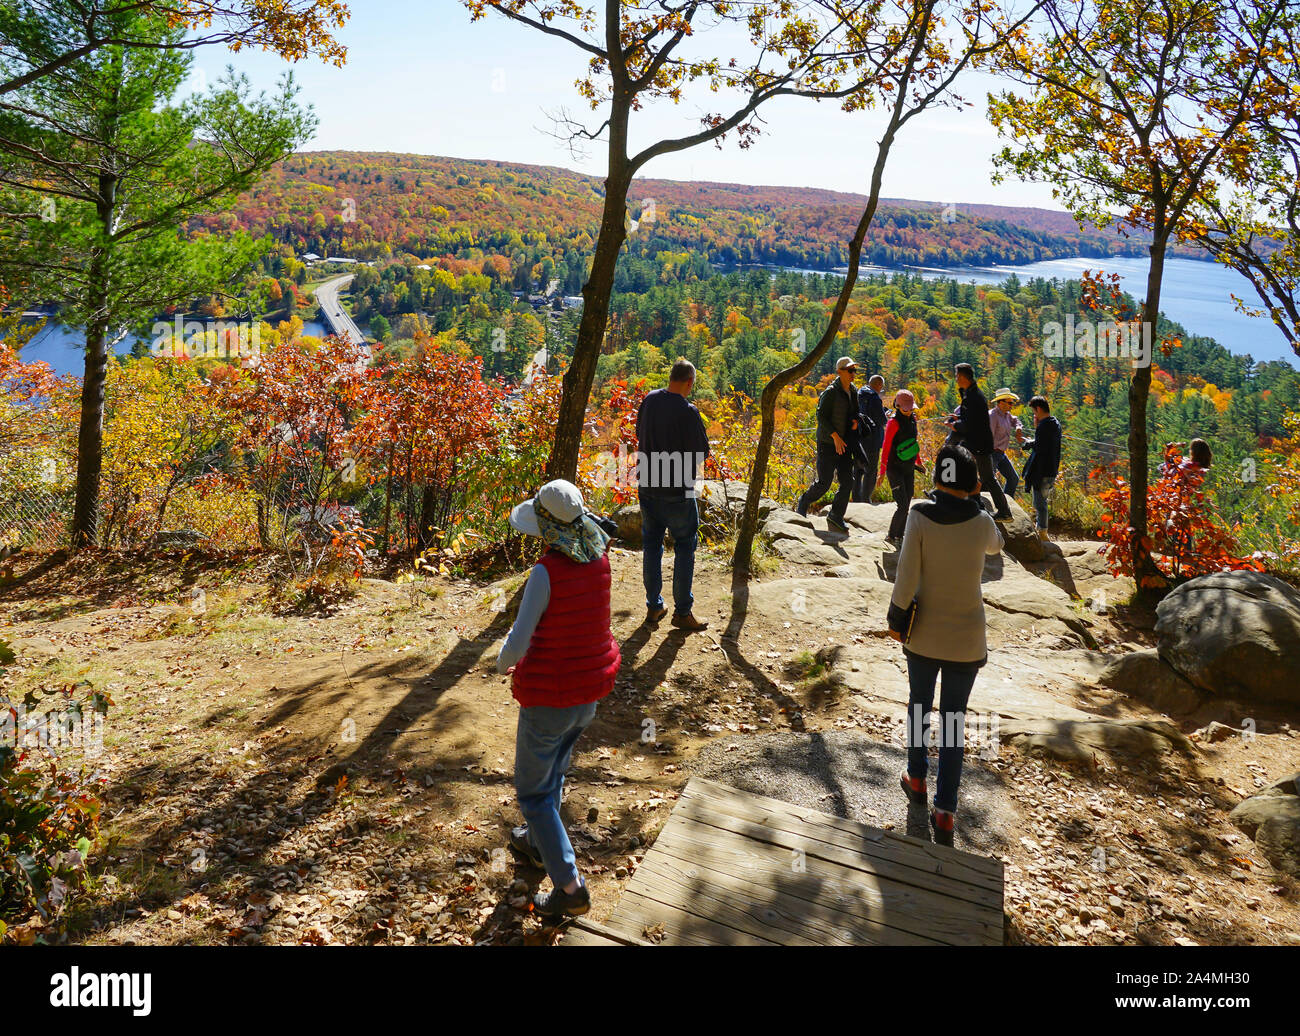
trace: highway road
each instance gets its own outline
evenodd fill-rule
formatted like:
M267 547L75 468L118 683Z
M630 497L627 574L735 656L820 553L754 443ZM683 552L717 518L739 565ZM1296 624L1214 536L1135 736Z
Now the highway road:
M347 338L363 350L366 362L370 360L370 351L364 336L340 301L339 294L352 282L354 274L347 274L327 281L316 288L314 293L320 306L322 319L332 333Z

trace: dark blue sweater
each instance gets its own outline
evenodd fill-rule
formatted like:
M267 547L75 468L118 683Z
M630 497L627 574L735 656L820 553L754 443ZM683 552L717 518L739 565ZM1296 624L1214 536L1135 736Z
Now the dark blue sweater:
M638 492L640 496L663 497L684 497L689 489L693 494L695 481L709 451L707 434L698 409L679 394L665 389L656 389L646 395L638 411L636 426L638 442Z
M1049 415L1036 425L1035 438L1024 443L1024 447L1031 451L1023 472L1023 479L1026 485L1032 485L1044 479L1055 479L1059 471L1061 457L1062 431L1058 419Z

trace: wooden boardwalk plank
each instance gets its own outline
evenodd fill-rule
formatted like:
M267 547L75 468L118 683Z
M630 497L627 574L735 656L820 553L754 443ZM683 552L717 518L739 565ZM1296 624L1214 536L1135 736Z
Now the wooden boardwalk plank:
M750 819L771 814L774 820L793 819L801 825L800 830L815 831L822 840L858 851L867 851L873 846L901 850L901 858L932 873L943 873L990 889L1001 890L1003 878L1003 865L999 860L966 852L799 806L779 800L747 792L703 778L691 778L681 796L706 799L712 806L732 815Z
M698 861L684 862L662 851L646 858L637 872L646 876L645 894L661 902L685 905L691 911L711 917L725 917L727 923L783 945L941 945L941 940L894 928L838 907L833 899L828 903L802 897L780 885L750 881ZM972 932L971 942L980 938Z
M627 946L632 945L647 946L652 944L634 935L617 930L583 916L568 921L560 946Z
M1001 863L693 777L604 927L572 933L563 941L576 945L612 945L650 941L686 945L987 945L1003 943Z
M707 917L692 913L679 905L663 903L643 895L629 886L620 900L615 912L607 921L609 927L644 938L647 929L661 928L664 944L713 946L720 945L753 946L780 945L773 938L757 936Z
M933 891L895 882L844 865L810 856L801 861L805 869L799 873L791 851L749 838L717 838L718 829L684 818L666 827L654 844L657 864L666 856L686 868L694 866L750 883L756 896L763 888L778 889L793 900L800 900L809 917L824 918L837 932L845 928L839 918L854 918L868 924L899 930L895 938L884 932L869 941L910 942L909 936L927 943L969 944L973 942L1001 943L1001 916L991 923L992 911Z
M678 807L684 817L715 828L779 847L789 853L798 850L810 857L838 864L893 882L935 892L943 896L956 898L1000 914L1002 907L1002 890L969 883L961 878L926 870L908 856L906 847L890 846L873 855L879 844L863 838L855 847L820 840L821 830L800 828L799 822L765 813L761 819L746 819L728 815L710 807L708 801L683 797Z

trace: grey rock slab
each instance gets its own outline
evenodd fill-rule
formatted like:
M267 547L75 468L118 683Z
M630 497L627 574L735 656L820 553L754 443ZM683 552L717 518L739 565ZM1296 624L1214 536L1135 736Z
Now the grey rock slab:
M749 792L879 827L889 824L898 832L930 840L926 808L908 805L898 784L907 756L901 744L893 745L878 743L853 730L808 733L786 732L717 742L703 749L694 766L701 775ZM1024 824L1000 774L984 767L978 755L968 751L962 773L955 847L988 855L1002 852L1017 838ZM929 790L933 794L935 761L932 757Z

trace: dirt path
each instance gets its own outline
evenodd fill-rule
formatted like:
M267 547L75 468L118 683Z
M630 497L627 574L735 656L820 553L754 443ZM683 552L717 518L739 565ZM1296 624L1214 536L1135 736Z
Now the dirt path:
M356 598L328 617L278 616L263 597L261 561L178 556L166 559L19 566L19 585L0 590L0 618L20 657L0 678L0 693L87 680L113 697L99 766L110 777L106 847L94 897L76 916L72 939L95 943L546 943L556 937L521 907L543 877L503 848L505 832L518 820L512 783L515 704L492 664L511 617L519 576L488 586L442 580L414 593L386 581L366 580ZM696 580L697 614L712 622L705 635L644 627L639 552L614 552L614 627L624 651L624 671L575 755L565 808L599 919L607 915L706 747L716 754L771 733L838 731L879 744L897 744L896 696L863 679L862 662L898 673L896 648L868 624L849 637L762 604L780 580L821 577L819 567L786 560L767 578L734 590L723 558L701 551ZM982 766L1004 789L1022 826L1006 844L1011 939L1038 942L1277 942L1300 939L1296 887L1275 875L1225 819L1238 798L1300 762L1300 742L1290 730L1160 759L1104 760L1086 767L1021 756L1005 746ZM900 795L895 815L874 815L867 822L902 829L907 814ZM848 639L860 675L833 654ZM1093 713L1098 701L1075 700L1071 706Z

